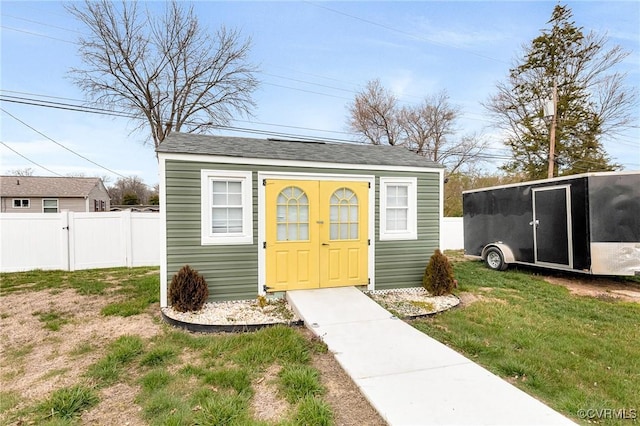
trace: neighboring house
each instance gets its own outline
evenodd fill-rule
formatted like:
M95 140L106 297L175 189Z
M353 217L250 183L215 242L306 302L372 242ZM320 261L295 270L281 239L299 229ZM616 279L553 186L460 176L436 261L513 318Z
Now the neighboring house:
M4 213L57 213L63 210L78 212L87 212L110 211L110 198L101 178L69 177L4 176L0 176L0 211Z
M443 167L402 147L356 144L266 140L173 133L159 147L162 249L161 258L161 306L167 306L167 287L172 277L183 265L188 264L202 274L208 283L211 300L253 299L259 294L299 289L345 286L362 286L374 290L420 286L427 262L439 244L440 220L442 216Z

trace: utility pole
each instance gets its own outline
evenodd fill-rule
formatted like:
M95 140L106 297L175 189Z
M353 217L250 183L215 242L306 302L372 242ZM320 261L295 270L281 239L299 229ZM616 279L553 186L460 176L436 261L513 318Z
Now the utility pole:
M549 151L548 174L548 178L554 177L555 165L555 135L556 131L557 111L557 84L554 78L554 83L552 97L552 102L553 106L552 117L550 128L550 142Z

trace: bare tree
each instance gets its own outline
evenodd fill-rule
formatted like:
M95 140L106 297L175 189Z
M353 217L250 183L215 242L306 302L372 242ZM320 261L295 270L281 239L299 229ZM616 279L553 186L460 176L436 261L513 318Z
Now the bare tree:
M114 184L107 189L112 204L117 205L125 204L125 200L131 200L135 199L137 202L133 204L147 204L151 192L149 187L145 184L141 178L137 176L131 176L124 178L119 178Z
M398 120L398 102L395 96L381 85L380 81L376 79L368 82L366 88L362 92L357 94L353 103L348 105L349 117L348 123L350 130L361 135L364 140L375 145L385 144L390 145L396 145L400 135L400 130Z
M434 158L439 158L439 152L441 147L448 138L455 134L454 123L459 114L459 109L450 105L448 96L444 90L436 95L427 97L422 104L416 107L405 107L399 112L403 130L406 136L408 146L419 154L424 155L431 153Z
M101 180L103 184L105 187L111 183L112 179L112 178L110 175L104 174L100 176L98 176Z
M31 168L26 167L28 168L8 170L10 171L6 172L11 176L22 176L24 177L29 176L33 176L35 171Z
M243 41L238 31L223 27L213 34L206 28L201 27L192 7L186 9L175 0L166 4L164 16L154 17L149 10L139 11L139 3L124 1L119 4L108 0L92 1L86 0L83 4L69 3L67 10L88 28L89 36L79 38L80 54L85 67L71 70L75 83L92 99L105 107L129 112L133 118L140 121L139 128L149 126L151 139L156 149L171 131L202 132L229 123L235 113L248 114L255 105L251 97L258 84L254 74L256 68L247 61L251 43L249 39Z
M353 103L348 105L350 130L362 136L362 140L375 144L401 145L446 166L449 173L454 173L463 166L477 163L481 158L480 154L488 142L476 134L459 137L456 122L460 115L459 108L450 104L448 94L444 91L432 96L426 97L422 104L414 106L399 107L397 98L380 84L380 80L373 80L368 83L364 91L357 94Z
M435 95L429 96L419 105L415 107L405 107L400 110L399 117L399 124L404 136L402 143L412 150L418 153L446 166L449 173L454 173L463 165L477 162L478 156L488 143L481 137L475 134L462 136L457 136L456 122L460 115L460 109L450 104L448 95L446 91L441 91Z

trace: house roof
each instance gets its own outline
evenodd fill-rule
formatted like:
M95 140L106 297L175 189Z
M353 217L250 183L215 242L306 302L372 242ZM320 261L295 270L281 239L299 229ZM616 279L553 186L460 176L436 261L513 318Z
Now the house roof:
M403 147L379 145L343 143L291 141L220 136L201 135L173 132L158 146L157 153L195 154L231 157L334 163L435 168L444 167L423 156L417 155Z
M0 176L0 196L5 197L86 197L96 185L100 185L101 179L97 178L71 177L47 177L25 176Z

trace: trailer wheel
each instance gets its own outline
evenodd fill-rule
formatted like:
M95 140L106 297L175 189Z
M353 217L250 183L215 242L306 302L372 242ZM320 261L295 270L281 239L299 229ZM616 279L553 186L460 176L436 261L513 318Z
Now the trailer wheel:
M486 264L489 268L493 270L497 270L501 271L506 269L508 265L505 263L503 254L502 254L501 250L495 247L492 247L486 250L485 260Z

